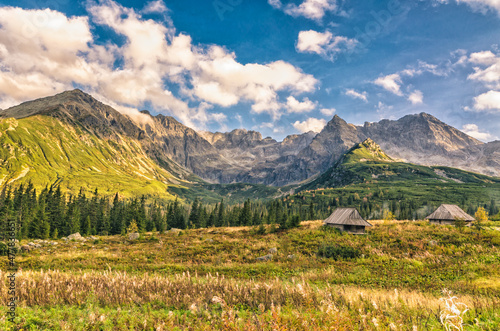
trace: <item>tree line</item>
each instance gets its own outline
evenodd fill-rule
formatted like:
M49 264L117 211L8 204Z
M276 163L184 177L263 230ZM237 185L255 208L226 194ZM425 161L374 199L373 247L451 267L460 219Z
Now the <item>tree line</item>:
M16 222L18 239L27 238L58 238L78 232L83 236L124 234L132 223L136 224L139 231L157 231L161 232L174 228L183 229L192 228L238 226L260 226L264 224L275 224L277 229L286 229L297 226L306 218L306 214L293 214L286 204L279 200L266 203L246 201L242 204L227 206L223 200L214 205L204 205L198 197L190 204L184 204L177 200L166 203L162 201L147 201L145 196L128 199L123 199L117 194L112 198L99 195L97 188L93 194L87 195L82 188L78 195L64 195L59 186L47 187L38 194L33 185L29 184L15 188L5 187L0 194L0 218L3 230L12 221Z
M326 219L336 207L356 207L364 219L381 219L388 211L398 219L422 219L433 211L437 205L429 203L422 204L410 198L396 196L387 201L382 190L375 191L373 195L361 197L358 193L348 193L344 192L333 195L323 195L321 191L303 192L266 202L247 200L242 204L227 205L223 200L215 204L204 204L197 198L190 205L177 200L167 202L148 199L144 196L130 199L121 198L117 193L114 197L101 196L97 189L91 194L86 194L82 188L78 195L65 195L59 186L49 186L38 194L32 183L14 188L4 187L0 194L0 219L2 231L12 221L16 222L18 239L27 238L58 238L78 232L83 236L124 234L132 223L136 224L139 231L157 231L161 232L174 228L180 229L213 227L248 226L259 227L260 231L265 231L264 224L271 224L275 230L282 230L299 226L302 220ZM478 205L464 200L458 205L473 216L478 207L482 207L492 215L498 215L499 209L494 200L488 203Z

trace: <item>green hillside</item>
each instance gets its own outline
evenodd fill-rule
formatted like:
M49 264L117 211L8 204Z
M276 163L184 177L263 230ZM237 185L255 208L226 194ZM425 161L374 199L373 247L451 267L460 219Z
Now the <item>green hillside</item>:
M31 182L39 189L52 184L60 185L63 190L72 193L77 193L81 187L91 192L97 187L102 194L112 194L118 192L129 197L140 195L156 196L165 199L174 198L167 190L170 185L176 186L180 184L171 174L154 163L144 152L137 141L130 138L121 136L121 141L100 138L81 127L68 125L52 117L39 115L17 120L12 118L0 119L0 186L21 184Z
M178 171L173 174L165 169L178 169L179 165L155 162L145 152L137 140L123 135L118 136L119 140L111 138L101 138L78 124L71 125L50 116L37 115L21 119L8 118L0 120L0 188L7 185L14 186L30 182L40 191L45 187L55 184L60 186L63 192L75 194L82 188L87 192L92 192L97 188L102 195L112 195L118 192L125 198L137 197L142 195L163 200L171 200L176 196L188 202L198 198L208 203L214 203L224 199L231 202L242 202L249 198L254 199L272 199L283 194L280 188L251 184L208 184L191 174L181 177L186 179L179 179Z
M384 153L378 145L369 138L363 142L356 145L347 152L330 168L313 181L300 187L298 191L322 188L331 188L342 187L347 185L364 183L368 184L391 183L395 185L403 182L411 186L418 184L461 183L473 183L477 184L494 183L500 184L500 179L453 168L436 166L434 167L422 166L409 163L397 162Z

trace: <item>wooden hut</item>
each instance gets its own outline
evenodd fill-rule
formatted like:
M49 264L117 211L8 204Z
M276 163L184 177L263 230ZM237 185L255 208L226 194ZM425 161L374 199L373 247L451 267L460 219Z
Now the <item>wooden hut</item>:
M436 224L447 225L454 225L456 220L462 220L469 223L475 220L475 219L460 208L456 205L442 204L439 208L426 218L430 221L430 223Z
M341 231L353 234L365 234L365 229L367 226L371 227L372 225L363 219L359 213L356 208L338 208L323 222L325 226L331 226L336 228Z

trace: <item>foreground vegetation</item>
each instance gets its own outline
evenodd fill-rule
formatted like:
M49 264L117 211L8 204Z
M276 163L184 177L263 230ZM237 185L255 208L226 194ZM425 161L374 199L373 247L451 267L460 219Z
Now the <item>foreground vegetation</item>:
M147 233L134 242L123 236L106 236L84 242L57 240L58 245L48 245L17 256L17 281L19 301L17 327L34 330L182 330L321 330L325 329L342 330L362 329L371 330L418 330L443 329L439 315L445 308L443 289L448 289L470 308L463 316L468 330L497 330L500 324L500 232L495 222L491 222L482 230L430 225L426 222L376 222L366 236L353 236L320 229L321 222L304 222L300 228L274 233L269 226L265 234L253 227L195 229L162 233ZM0 287L1 323L8 323L5 319L7 294L6 282ZM262 262L255 259L273 252L271 260ZM346 252L327 257L317 252ZM0 270L5 270L7 259L1 258Z

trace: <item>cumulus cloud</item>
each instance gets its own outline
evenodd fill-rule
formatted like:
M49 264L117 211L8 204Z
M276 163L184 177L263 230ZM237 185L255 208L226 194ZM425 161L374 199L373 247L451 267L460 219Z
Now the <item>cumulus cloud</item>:
M141 13L109 0L103 0L98 3L90 2L88 7L89 17L68 17L62 13L51 10L29 10L11 7L0 7L0 104L5 108L26 100L54 94L78 86L122 109L138 108L150 102L156 110L173 115L186 124L195 127L204 126L207 121L220 121L220 115L212 116L207 107L190 106L191 102L199 104L204 103L228 107L243 101L251 104L251 109L257 113L268 113L274 120L280 116L280 110L286 107L278 95L297 95L315 90L318 80L283 60L263 64L255 63L240 64L235 54L218 45L193 45L191 37L177 32L171 21L161 22L143 18ZM126 40L123 44L118 45L111 42L102 46L95 43L91 32L95 25L107 26ZM167 10L163 1L153 1L148 4L142 12L163 12ZM165 86L178 85L180 93L175 94ZM120 67L114 67L116 62L121 63Z
M320 21L324 17L327 12L337 12L338 8L336 0L305 0L299 5L292 3L285 5L279 0L268 0L268 3L274 8L283 10L287 14L291 16L296 17L302 16L312 20Z
M286 107L289 113L304 113L309 112L316 108L317 104L308 99L307 97L303 99L302 103L296 99L292 96L287 97L287 102Z
M364 101L367 102L367 93L366 91L362 92L361 93L356 91L353 89L348 89L345 91L345 95L350 97L354 99L359 99Z
M488 132L481 132L476 124L466 124L462 126L462 131L467 134L475 138L484 142L487 142L492 140L496 138Z
M326 120L322 119L313 118L309 118L306 120L301 122L297 120L292 126L300 132L303 133L311 131L318 133L319 132L324 128L326 124Z
M335 114L336 110L335 108L322 108L320 111L323 115L331 117L332 116Z
M491 65L496 63L498 59L497 59L495 54L493 52L489 51L483 51L479 52L476 52L471 54L469 58L470 63L485 65Z
M423 102L423 93L419 90L415 90L409 95L408 99L413 105L422 104Z
M383 88L388 91L399 96L403 96L403 94L400 89L401 89L402 80L400 75L396 73L397 74L392 74L385 76L380 77L375 80L374 83L375 84L382 87Z
M327 31L323 33L312 30L306 31L299 31L298 40L296 46L296 51L303 53L315 53L325 58L333 61L339 53L353 49L358 43L357 39L353 39L342 36L334 36L331 32Z
M495 112L500 112L500 91L491 90L478 96L474 98L474 109L478 111Z
M484 83L488 87L494 89L500 89L500 56L497 56L490 51L484 51L482 52L472 53L469 58L470 62L477 65L474 69L474 73L470 74L467 79L469 79Z

